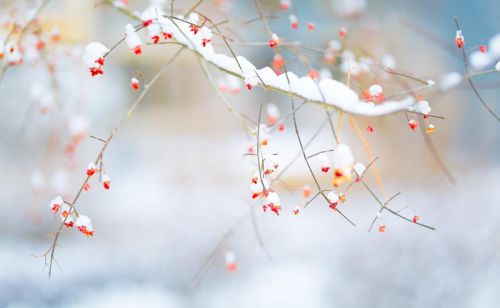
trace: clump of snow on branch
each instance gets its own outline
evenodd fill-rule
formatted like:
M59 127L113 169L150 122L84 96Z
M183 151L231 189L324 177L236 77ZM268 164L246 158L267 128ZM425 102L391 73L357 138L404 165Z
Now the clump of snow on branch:
M266 86L275 90L291 94L309 101L337 108L351 114L367 116L380 116L400 111L410 110L415 104L415 99L409 96L399 101L388 101L378 104L361 100L356 92L343 83L330 78L325 77L318 81L308 76L299 77L292 72L285 73L278 75L269 67L258 69L248 60L241 56L234 57L215 52L214 47L206 40L211 40L212 34L211 29L205 26L198 26L199 16L193 12L186 21L182 21L183 17L178 15L179 20L157 17L162 15L161 11L151 15L151 8L142 14L153 18L152 22L145 23L146 28L154 27L149 34L156 35L159 28L172 30L172 38L195 52L207 62L230 74L243 79L250 90L255 85ZM104 46L92 42L91 55L86 57L88 67L100 70L101 66L96 64L96 60L100 59L107 51ZM128 47L138 53L142 44L135 30L131 25L127 25L126 35ZM276 43L277 37L273 36L271 40Z

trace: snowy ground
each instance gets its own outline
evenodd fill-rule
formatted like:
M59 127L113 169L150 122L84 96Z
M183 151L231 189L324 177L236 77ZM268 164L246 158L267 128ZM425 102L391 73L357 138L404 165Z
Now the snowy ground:
M11 197L22 196L21 186L2 178L3 196L0 247L0 306L15 307L247 307L328 307L346 305L357 307L449 306L490 307L500 299L500 243L498 179L499 166L486 166L458 174L458 184L453 187L443 181L436 187L418 179L403 183L389 181L386 186L402 188L404 193L393 205L397 209L410 204L417 209L424 222L437 227L435 233L384 215L387 233L366 232L377 206L366 192L358 189L343 211L359 225L354 229L319 201L296 217L289 212L298 199L284 194L283 203L289 202L288 211L279 217L257 211L260 231L273 260L268 260L257 242L249 221L227 242L227 248L237 253L239 269L236 273L228 273L219 259L197 287L189 281L224 233L247 209L247 168L240 167L238 139L229 139L227 147L217 146L217 137L202 138L186 135L174 140L166 136L134 141L132 132L116 142L107 159L114 178L112 191L90 193L82 199L81 210L93 218L96 234L91 240L72 232L65 233L56 257L63 270L56 269L49 280L42 260L30 257L46 250L50 241L42 235L53 230L48 211L40 210L43 224L36 224L17 209L29 208L29 195L15 202ZM227 169L219 169L224 154L235 159L225 164ZM180 163L174 149L187 149ZM140 164L135 164L137 157L149 157ZM196 154L211 146L212 150L203 155ZM127 149L129 155L120 154Z

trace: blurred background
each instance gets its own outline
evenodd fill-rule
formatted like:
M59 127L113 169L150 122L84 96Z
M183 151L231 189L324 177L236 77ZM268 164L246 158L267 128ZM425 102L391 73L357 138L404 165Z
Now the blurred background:
M437 228L433 232L384 213L385 232L367 231L380 206L360 184L353 187L341 209L357 226L353 227L318 199L296 216L290 211L303 202L302 185L315 186L301 158L281 178L289 189L278 188L284 210L280 216L255 210L258 233L249 218L240 223L218 249L219 256L195 285L192 279L218 244L255 202L250 198L249 183L255 168L252 157L243 156L251 142L238 121L228 112L203 73L196 56L186 50L159 80L116 134L103 158L113 184L108 192L94 181L78 202L78 210L91 218L96 234L88 239L75 230L64 230L56 254L57 263L49 280L42 255L49 247L59 223L47 206L57 194L71 200L84 179L83 171L102 146L88 135L106 138L140 93L130 89L130 78L136 76L144 86L178 49L173 45L146 45L140 57L120 45L106 60L104 76L91 77L81 59L84 46L94 40L110 47L122 37L128 17L96 1L50 1L39 15L40 25L52 40L36 59L6 69L0 84L0 290L0 307L332 307L336 306L369 307L493 307L500 299L500 181L500 132L498 123L482 106L464 81L451 90L425 92L434 113L447 119L431 119L437 130L429 136L455 181L453 185L440 168L419 131L410 131L403 113L379 118L356 118L372 148L388 194L403 193L389 205L410 217L417 213L422 222ZM339 27L348 28L349 46L357 56L372 54L374 59L393 58L396 71L439 82L449 72L463 73L461 54L454 44L455 30L453 16L459 17L468 50L487 43L500 29L498 2L493 0L461 1L334 0L330 1L293 1L287 11L280 10L280 1L260 1L274 31L287 41L299 41L312 48L325 49L331 40L338 40ZM233 49L260 67L271 65L274 54L270 48L240 42L267 42L269 38L261 22L244 23L259 16L253 1L205 0L196 10L222 23L219 29L234 40ZM3 41L9 33L9 21L26 22L40 1L0 1ZM284 166L300 151L291 121L286 121L286 131L272 134L272 149L279 153L280 166ZM238 94L224 93L235 109L256 122L263 89L243 90ZM324 120L324 111L316 105L305 105L297 115L303 140L310 139ZM474 79L485 101L499 114L500 75L492 74ZM350 145L357 161L370 162L363 147L346 118L333 117L344 142ZM335 65L324 65L322 53L303 51L312 68L344 81L346 77ZM378 82L391 94L405 89L385 75L355 79L356 91ZM331 132L325 127L307 150L310 154L334 147ZM289 69L302 76L309 71L291 51L282 51ZM291 110L288 97L272 93L269 98L285 115ZM231 250L236 255L237 271L227 271L223 255ZM151 2L129 0L125 7L131 11L147 9ZM174 1L177 13L187 12L197 1ZM299 17L299 30L291 30L288 15ZM212 44L218 52L229 53L217 37ZM330 185L330 176L317 173L322 185ZM379 193L372 173L365 179ZM306 22L315 22L315 31L307 31ZM217 80L225 75L210 67ZM369 135L364 129L370 125L375 131ZM259 233L269 257L257 239ZM405 79L413 88L419 84Z

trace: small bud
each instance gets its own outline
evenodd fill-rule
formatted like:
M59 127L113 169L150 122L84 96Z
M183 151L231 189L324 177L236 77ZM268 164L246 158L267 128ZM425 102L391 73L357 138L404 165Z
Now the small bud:
M379 232L383 233L384 231L385 233L386 225L382 223L381 223L379 226Z
M298 215L300 210L299 207L295 207L292 212L293 212L293 213L296 217Z
M480 52L485 53L487 52L487 47L485 45L481 45L479 48Z
M313 31L315 28L315 24L313 22L309 22L308 24L307 22L307 28L309 31Z
M412 220L415 224L416 223L419 221L420 217L416 215L412 218Z

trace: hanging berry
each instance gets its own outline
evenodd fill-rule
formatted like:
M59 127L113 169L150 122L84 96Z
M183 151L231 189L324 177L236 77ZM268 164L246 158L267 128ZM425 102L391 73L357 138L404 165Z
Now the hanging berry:
M139 80L137 78L133 77L132 79L131 77L130 85L133 90L136 91L139 89Z
M273 33L270 40L269 41L269 46L270 48L274 48L278 46L279 42L279 36L278 38L277 34Z
M298 29L298 20L297 16L292 14L293 15L289 15L289 19L290 23L292 29Z
M97 169L96 170L96 166L94 162L90 162L87 167L86 172L87 176L91 176L94 175Z
M347 29L344 27L340 27L338 34L340 38L345 39L347 36Z
M429 124L426 130L427 133L430 134L434 133L436 130L434 125L433 124Z
M110 51L102 44L97 42L93 42L86 45L85 52L83 56L83 60L89 69L91 76L96 76L104 73L102 69L104 65L104 56Z
M126 38L126 42L129 49L133 51L136 55L138 55L142 53L142 42L136 30L131 24L127 24L125 28Z
M326 154L322 153L318 154L318 157L320 164L321 171L325 173L328 173L331 168L331 163L329 158Z
M418 126L418 123L414 120L412 119L408 121L408 125L411 130L415 131Z
M329 192L327 196L327 198L330 204L329 205L330 208L334 210L335 210L338 205L339 200L339 196L335 193L333 192Z
M103 187L107 190L111 189L110 188L110 177L108 175L104 174L102 176L102 181Z
M232 252L227 252L225 255L225 259L226 269L230 272L234 272L237 270L236 257L234 253Z
M311 195L312 191L310 186L308 185L304 185L303 190L303 196L304 198L308 198Z
M285 10L289 9L291 5L291 1L289 0L280 0L280 10L284 11Z
M456 31L455 42L458 48L462 48L463 47L465 43L463 35L461 30L458 30Z
M61 196L58 196L52 200L51 201L49 204L49 207L50 209L54 214L58 212L61 207L64 203L64 202Z
M91 221L88 217L80 214L75 223L76 226L79 231L88 237L90 237L94 235L94 232Z

